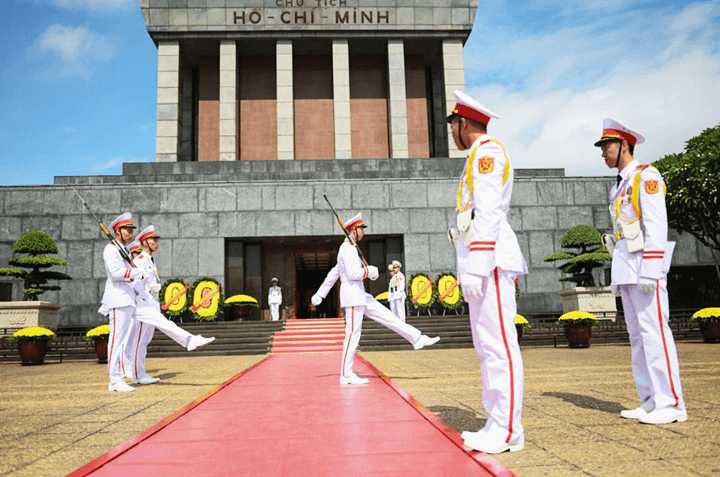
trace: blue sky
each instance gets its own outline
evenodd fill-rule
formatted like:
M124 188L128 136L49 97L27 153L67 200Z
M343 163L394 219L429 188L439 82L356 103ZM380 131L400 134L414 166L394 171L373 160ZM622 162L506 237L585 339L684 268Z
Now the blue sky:
M686 140L720 123L720 3L716 0L704 2L679 2L631 0L596 0L589 2L554 0L509 1L481 0L473 32L465 48L467 91L502 117L490 124L490 133L504 143L517 168L564 167L569 175L610 175L592 144L600 135L603 117L614 116L644 134L648 141L635 151L640 162L651 162L666 154L682 151ZM137 0L13 0L2 2L0 78L0 185L52 184L55 175L121 174L121 163L154 161L157 50L147 34Z

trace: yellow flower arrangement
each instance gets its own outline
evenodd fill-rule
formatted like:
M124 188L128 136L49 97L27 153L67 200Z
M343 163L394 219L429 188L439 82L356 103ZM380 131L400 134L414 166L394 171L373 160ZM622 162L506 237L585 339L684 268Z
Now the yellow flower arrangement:
M192 300L193 306L190 308L193 314L198 321L214 321L221 313L225 301L221 287L217 280L211 277L202 277L195 281L188 291L188 295Z
M224 302L226 306L249 306L259 308L259 305L256 299L250 296L242 294L237 294L239 295L234 295L228 298Z
M9 339L10 343L15 343L27 341L36 341L34 340L46 341L52 339L55 335L54 331L41 327L28 327L15 332Z
M94 328L87 332L85 338L86 340L103 339L108 339L110 330L109 324L105 324Z
M720 307L712 307L710 308L705 308L698 311L693 315L690 321L693 322L697 321L701 322L706 321L720 321Z
M382 302L387 302L389 298L388 292L386 291L375 296L375 299L379 302L384 303Z
M573 311L564 314L559 317L558 322L562 325L594 325L598 324L597 318L592 313L580 311Z
M521 315L520 314L516 314L514 322L517 328L526 329L530 329L531 327L527 319Z

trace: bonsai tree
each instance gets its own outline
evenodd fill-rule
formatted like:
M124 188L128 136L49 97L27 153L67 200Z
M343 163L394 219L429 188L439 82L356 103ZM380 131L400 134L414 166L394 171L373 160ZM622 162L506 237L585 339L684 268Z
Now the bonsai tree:
M609 253L602 247L601 236L600 232L590 225L577 225L568 230L564 236L561 244L562 248L576 249L576 252L562 252L550 255L543 260L549 262L564 260L568 260L557 268L563 272L570 275L561 277L560 282L572 282L581 287L596 287L592 270L602 266L602 262L611 260Z
M46 285L49 280L69 280L73 277L61 272L45 270L49 267L67 265L67 260L58 257L50 256L44 254L58 254L58 248L53 239L45 232L36 230L25 233L14 242L13 253L29 254L29 256L7 260L9 265L21 268L0 268L0 276L14 277L24 279L24 287L23 292L25 301L37 301L39 295L51 290L60 290L60 286L52 285ZM22 270L22 268L29 269L29 271Z

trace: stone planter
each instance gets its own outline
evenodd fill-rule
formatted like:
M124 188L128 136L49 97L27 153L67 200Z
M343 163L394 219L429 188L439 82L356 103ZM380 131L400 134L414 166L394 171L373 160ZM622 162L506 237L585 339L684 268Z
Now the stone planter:
M94 341L94 348L98 359L98 363L103 364L108 362L108 338L96 338L92 341Z
M23 365L40 365L44 363L44 359L46 355L48 340L35 340L31 341L22 341L17 343L19 355Z
M557 293L562 297L563 313L574 311L584 311L594 314L600 320L607 320L615 322L617 314L616 301L616 297L611 291L610 287L578 287L566 290L562 290Z
M570 348L588 348L590 345L592 325L564 325L564 333Z
M39 326L53 330L57 329L57 312L63 305L41 301L20 301L18 302L0 302L0 328L22 328Z
M233 306L232 310L232 314L234 321L245 321L252 311L252 307L248 306Z
M705 320L699 322L701 332L703 336L705 342L710 343L716 343L720 342L720 322Z

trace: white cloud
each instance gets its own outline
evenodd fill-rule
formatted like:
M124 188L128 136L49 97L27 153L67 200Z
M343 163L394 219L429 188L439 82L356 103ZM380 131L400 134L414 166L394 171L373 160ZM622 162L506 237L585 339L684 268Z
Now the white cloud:
M122 165L124 163L136 163L153 162L153 160L145 158L140 158L126 159L122 157L115 157L104 163L92 165L91 170L94 173L104 172ZM117 172L120 172L122 169L118 168Z
M44 76L48 79L89 78L93 73L97 64L111 60L117 53L117 46L112 38L94 32L83 26L75 28L59 24L53 24L35 42L34 49L30 51L30 56L38 60L45 60L48 56L51 62L45 63Z
M97 12L104 12L106 11L115 12L128 9L137 4L137 0L50 0L56 5L71 10L81 10L85 9Z
M504 142L516 168L563 167L569 175L611 175L593 144L600 136L603 118L610 116L618 118L646 136L647 142L636 149L636 158L642 162L651 162L667 154L683 150L685 141L720 122L720 30L717 25L720 5L709 3L690 4L679 11L672 9L656 11L650 19L640 19L634 12L626 13L632 19L611 30L604 20L548 32L541 36L512 38L512 32L505 33L508 43L499 46L500 51L484 53L494 47L487 44L476 58L467 61L468 92L503 118L490 124L490 134ZM513 61L512 74L507 75L503 68ZM488 68L494 58L499 59L500 67ZM513 74L522 75L523 79L513 81Z

